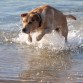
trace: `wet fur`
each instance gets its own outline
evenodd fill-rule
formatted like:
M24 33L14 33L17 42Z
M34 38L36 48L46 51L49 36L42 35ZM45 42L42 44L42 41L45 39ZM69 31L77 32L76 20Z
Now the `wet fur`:
M25 33L27 33L29 36L29 38L28 38L31 43L32 41L32 35L30 34L37 32L41 33L37 35L36 40L39 41L40 41L45 34L48 34L52 32L52 30L54 30L60 34L65 37L65 41L67 42L68 29L66 17L71 18L75 20L77 19L73 16L71 15L65 15L60 11L48 5L43 5L45 6L41 6L35 9L30 11L27 13L21 14L22 19L23 27L22 31Z

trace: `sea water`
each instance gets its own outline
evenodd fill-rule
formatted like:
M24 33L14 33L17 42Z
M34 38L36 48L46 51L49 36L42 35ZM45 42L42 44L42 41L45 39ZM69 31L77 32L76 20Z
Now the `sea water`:
M82 83L83 81L83 1L81 0L33 0L4 0L0 1L0 82L3 83L47 83ZM69 31L68 36L68 42L69 43L65 44L64 39L64 37L62 37L55 32L53 30L52 33L48 34L45 35L40 42L36 42L32 44L29 44L27 40L27 35L23 33L22 34L21 28L22 30L22 24L20 14L23 13L27 12L37 7L46 4L48 4L58 9L64 13L65 14L71 14L75 16L76 16L77 20L73 20L67 19L68 23L68 27Z

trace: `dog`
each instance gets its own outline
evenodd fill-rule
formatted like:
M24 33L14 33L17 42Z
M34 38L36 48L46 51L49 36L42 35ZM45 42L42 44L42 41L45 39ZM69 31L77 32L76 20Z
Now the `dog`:
M56 31L57 32L63 36L64 36L65 40L66 43L67 41L68 29L66 17L69 18L76 20L76 19L77 18L72 15L65 15L60 11L51 6L47 5L43 5L45 6L41 6L32 10L27 13L25 13L21 14L23 27L22 31L27 34L28 34L28 39L31 43L32 41L32 33L34 33L38 32L37 36L36 37L36 41L40 41L46 33L47 34L48 34L52 32L52 30Z

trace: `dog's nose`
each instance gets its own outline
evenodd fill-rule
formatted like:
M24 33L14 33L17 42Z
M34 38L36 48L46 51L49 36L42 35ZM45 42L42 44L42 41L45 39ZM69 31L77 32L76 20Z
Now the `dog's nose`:
M25 28L23 28L22 31L23 33L27 33L27 34L31 31L29 29Z
M22 28L22 32L26 33L27 31L25 27L23 30Z

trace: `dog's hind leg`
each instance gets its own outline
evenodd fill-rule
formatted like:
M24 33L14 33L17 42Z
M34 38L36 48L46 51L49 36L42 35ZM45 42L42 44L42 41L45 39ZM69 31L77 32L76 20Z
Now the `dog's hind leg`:
M67 39L68 33L68 27L66 25L61 31L62 37L63 35L65 39L65 43L67 43Z

